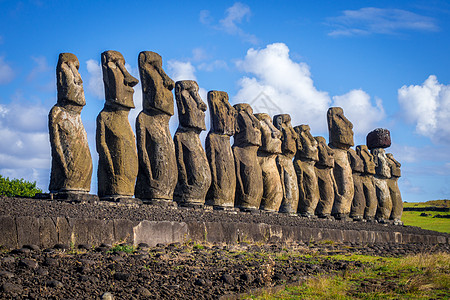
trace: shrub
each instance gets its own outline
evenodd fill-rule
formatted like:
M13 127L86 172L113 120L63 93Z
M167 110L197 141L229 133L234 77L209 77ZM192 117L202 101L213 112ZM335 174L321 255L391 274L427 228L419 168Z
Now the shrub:
M37 193L42 193L42 190L37 187L35 182L32 183L24 180L25 179L9 179L9 177L4 178L4 177L0 175L0 195L11 197L19 196L22 197L33 197Z

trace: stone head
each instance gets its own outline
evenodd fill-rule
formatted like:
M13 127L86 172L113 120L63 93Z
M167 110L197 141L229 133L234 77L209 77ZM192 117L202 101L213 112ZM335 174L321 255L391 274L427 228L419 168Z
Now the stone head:
M253 111L250 105L245 103L237 104L233 106L237 110L236 127L236 131L234 137L234 144L240 146L261 146L261 132L260 130L261 126L259 120L253 115Z
M264 152L271 153L277 153L275 154L281 153L281 144L282 146L281 137L281 132L273 125L271 117L265 113L259 113L253 115L260 121L261 129L261 141L262 145L259 149Z
M371 151L371 155L372 154L374 158L376 175L381 176L379 177L390 178L391 176L391 168L387 157L384 149L382 148L376 148L372 150Z
M363 160L364 166L364 173L371 174L375 174L375 164L373 155L370 153L368 147L365 145L358 145L356 148L356 152L361 159Z
M297 148L296 157L300 158L313 161L319 161L318 152L318 144L310 132L310 126L304 124L294 127L294 129L298 136L297 143Z
M277 129L283 133L281 138L282 142L282 153L286 155L295 155L297 147L296 142L298 138L298 135L293 128L291 124L291 118L289 114L281 114L273 116L273 123Z
M71 104L80 106L84 106L86 104L84 95L83 84L79 71L79 62L77 58L74 54L70 53L60 53L58 61L56 70L57 82L57 99L58 104L62 105L67 104Z
M401 177L401 163L396 160L395 159L392 153L387 153L386 155L388 159L391 170L391 175L394 177Z
M334 167L334 156L333 158L334 153L332 149L328 146L324 137L320 136L316 136L315 139L317 141L318 145L318 157L319 159L317 163L316 161L316 166L321 166L325 167L330 168Z
M235 108L229 103L229 98L227 93L222 91L209 91L207 97L211 120L211 132L222 134L230 136L234 135L235 131L235 126L237 113Z
M354 173L363 173L364 171L364 163L363 161L354 149L350 148L349 148L347 152L351 168Z
M205 112L207 108L206 104L204 103L199 94L199 89L198 85L195 81L189 80L184 80L182 81L177 81L175 84L175 93L177 105L179 121L181 126L185 128L192 128L199 131L206 130L205 119Z
M106 101L109 103L115 104L130 109L135 107L133 100L134 89L133 88L139 81L128 72L125 67L125 60L120 52L109 50L111 51L106 51L101 54L102 67Z
M174 87L174 82L164 71L162 67L162 59L160 55L154 52L148 51L144 51L139 54L138 62L143 96L143 107L144 111L155 110L162 112L171 116L174 114L174 100L172 91Z
M340 107L332 107L328 109L327 116L328 127L329 133L329 137L330 145L337 148L346 150L352 146L354 146L353 133L353 125L344 115L343 109Z

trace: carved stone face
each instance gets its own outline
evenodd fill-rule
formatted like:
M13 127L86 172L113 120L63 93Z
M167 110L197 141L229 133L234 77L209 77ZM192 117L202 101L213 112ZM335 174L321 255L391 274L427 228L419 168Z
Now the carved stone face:
M205 112L207 108L206 104L202 100L198 92L199 88L197 82L190 80L186 80L182 81L177 81L175 84L175 93L178 111L178 115L181 126L187 128L193 128L201 131L206 130L205 119Z
M211 131L215 133L227 135L232 136L235 132L235 126L237 113L234 107L230 105L229 100L228 93L221 91L208 91L208 103L210 112L211 120Z
M60 53L56 71L57 75L57 82L58 104L66 104L68 103L83 106L86 104L84 95L83 84L80 73L78 72L79 66L79 62L77 58L74 54L68 53Z
M374 158L376 175L381 176L379 177L390 178L391 176L391 171L390 167L389 162L384 149L382 148L377 148L372 150L372 154Z
M261 133L260 128L261 126L259 121L253 114L253 110L249 104L242 103L242 104L233 105L237 112L236 132L234 138L234 144L238 146L249 146L247 145L261 146Z
M363 161L356 152L356 151L351 148L349 148L347 152L350 163L353 173L363 173L364 171L364 165Z
M287 154L295 154L297 147L296 143L298 136L291 124L291 118L289 114L280 114L273 117L273 123L276 128L282 132L282 138L281 136L282 144L282 153Z
M171 116L174 114L174 103L172 91L174 87L174 82L164 71L162 67L162 59L160 55L154 52L148 51L144 51L139 54L138 62L142 88L143 96L143 107L144 111L155 109Z
M373 155L369 152L368 147L365 145L358 145L356 148L356 152L361 159L363 160L364 166L364 172L368 174L375 174L375 164Z
M131 75L128 72L125 67L125 61L121 53L111 50L103 52L101 56L102 62L103 78L105 89L105 96L107 102L116 104L126 108L134 108L133 96L134 92L133 88L139 81Z
M316 136L315 139L318 143L318 156L319 160L316 164L316 166L320 165L326 167L332 168L334 166L334 162L333 151L327 144L325 138L321 136Z
M281 137L281 133L273 124L271 119L269 115L265 113L253 114L260 121L261 129L260 127L261 133L261 139L262 145L259 149L265 152L270 153L277 153L275 154L281 153L281 144L282 146Z
M395 159L392 153L387 153L386 155L388 159L389 164L391 169L391 175L394 177L401 177L401 163L396 160Z
M294 129L298 135L297 146L297 154L296 152L297 157L313 161L319 161L318 154L317 142L311 134L309 125L301 125L294 127Z
M332 107L328 109L327 115L327 119L329 132L329 136L330 144L335 147L346 150L347 149L354 145L353 136L353 125L344 115L343 109L339 107Z

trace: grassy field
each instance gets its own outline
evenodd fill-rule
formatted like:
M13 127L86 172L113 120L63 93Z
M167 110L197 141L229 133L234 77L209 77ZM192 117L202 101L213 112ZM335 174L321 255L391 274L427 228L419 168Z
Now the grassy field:
M448 299L450 294L450 254L446 253L422 254L400 258L384 258L358 255L348 256L328 256L333 260L353 260L363 262L366 267L361 271L350 271L329 277L315 277L298 286L292 286L274 294L265 293L258 296L249 295L246 299Z
M405 225L415 226L430 230L442 232L450 233L450 218L434 218L435 215L449 215L450 212L424 211L404 211L402 216L402 220ZM416 207L420 208L427 207L443 207L450 208L450 200L434 200L432 201L416 203L404 203L404 207ZM431 216L419 216L423 213L430 215Z

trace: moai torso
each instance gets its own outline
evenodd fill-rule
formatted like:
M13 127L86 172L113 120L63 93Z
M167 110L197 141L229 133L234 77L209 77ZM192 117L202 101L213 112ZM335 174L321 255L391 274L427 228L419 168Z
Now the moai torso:
M294 129L298 135L297 146L297 151L294 160L294 167L296 171L299 189L299 199L298 210L301 215L307 217L312 217L314 213L320 198L317 178L314 166L319 159L318 154L317 142L311 134L309 125L301 125L294 127Z
M252 108L247 104L237 104L233 106L237 112L236 132L234 136L233 152L235 161L236 175L236 194L235 205L242 210L257 210L260 206L263 193L263 184L262 171L258 161L257 154L258 149L261 144L261 137L260 124L259 120L254 117Z
M364 211L366 206L366 202L364 193L363 184L361 176L364 171L364 164L361 158L357 155L356 151L350 148L348 151L348 156L352 170L352 174L354 186L354 195L351 208L350 216L353 220L357 221L361 221L364 216Z
M335 195L335 200L333 206L332 214L339 219L343 218L344 219L349 215L354 194L354 187L351 167L348 158L347 150L354 145L353 138L353 125L344 115L342 108L338 107L330 107L327 113L327 118L329 133L330 146L334 151L334 155L335 165L333 169L334 177L336 182Z
M262 170L264 190L260 208L265 211L278 212L283 198L283 188L280 176L276 162L277 155L281 153L281 133L273 124L269 115L264 113L259 113L254 116L260 121L261 129L261 143L262 143L257 152L258 160Z
M76 56L70 53L60 53L57 67L57 84L58 98L57 103L51 110L49 114L49 126L50 140L52 152L52 165L50 183L49 188L50 192L89 193L92 173L92 161L87 139L87 135L81 120L81 110L86 103L85 100L81 77L78 71L79 67L79 62Z
M295 214L297 213L299 196L297 177L292 160L297 150L297 145L296 143L298 136L291 124L291 118L289 114L282 114L274 116L273 121L276 128L282 132L282 153L277 156L277 165L279 170L281 181L283 185L283 199L280 208L280 212L284 213Z
M356 152L363 162L364 170L360 176L362 182L365 200L364 219L369 221L373 221L375 217L377 208L377 200L375 188L373 181L373 176L375 173L375 164L374 159L372 155L369 151L367 145L358 145L356 148Z
M400 171L401 164L395 159L391 153L387 153L386 156L387 156L391 171L391 177L388 181L388 185L390 193L392 204L392 209L390 219L394 220L394 225L402 225L401 218L403 210L403 203L401 195L398 184L398 180L401 175L401 169Z
M140 112L136 120L137 147L139 162L139 170L136 183L135 194L136 198L141 198L144 202L169 201L173 199L173 194L177 181L177 168L174 143L169 128L169 121L174 112L174 103L172 91L174 87L174 81L167 76L162 67L162 58L157 53L146 51L140 53L138 61L142 88L143 100L143 111Z
M200 140L199 134L206 129L205 122L205 112L207 108L205 104L198 93L198 84L194 81L186 80L176 82L175 89L179 121L179 126L174 137L175 149L178 171L178 180L174 194L174 199L184 206L201 205L205 204L205 198L211 183L211 173L208 161Z
M237 111L229 104L227 92L219 91L208 91L208 104L211 118L211 129L208 134L205 141L206 153L211 171L212 182L206 198L206 203L217 208L230 208L234 207L234 203L236 187L236 176L234 159L229 138L235 133L235 126Z
M372 155L374 156L375 168L376 173L373 178L376 190L377 200L378 198L378 204L376 217L379 222L384 222L389 219L392 209L392 201L390 195L388 184L388 180L391 176L391 173L389 163L387 157L383 148L376 148L371 150Z
M106 100L104 108L97 117L96 142L99 156L98 175L98 195L102 198L106 198L133 197L135 184L138 171L138 161L136 148L135 137L128 119L130 109L134 108L133 97L134 92L133 88L139 81L127 72L125 65L125 61L123 57L119 52L113 51L107 51L102 53L102 66Z
M336 184L334 180L333 172L334 162L334 153L332 149L327 145L324 137L318 136L314 138L318 144L318 160L315 164L315 170L317 178L320 198L315 212L318 217L323 218L329 218L331 214L334 201L334 189Z

